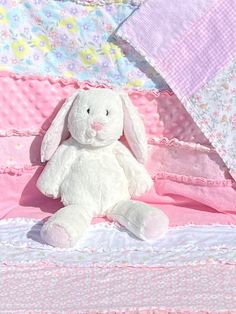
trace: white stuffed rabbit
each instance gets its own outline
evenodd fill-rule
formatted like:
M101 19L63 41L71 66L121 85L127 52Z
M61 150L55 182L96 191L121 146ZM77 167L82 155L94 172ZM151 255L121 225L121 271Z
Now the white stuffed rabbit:
M155 240L168 230L168 218L162 211L140 202L129 200L133 196L138 196L149 190L152 185L152 180L143 165L147 156L147 142L143 123L127 94L117 92L107 89L93 89L74 92L72 96L68 98L56 116L44 137L41 149L41 156L42 162L49 160L38 180L37 185L40 191L47 196L55 198L60 198L65 206L48 219L42 228L41 235L45 242L53 246L62 247L72 247L84 233L90 224L93 216L104 215L118 222L139 238L146 240ZM131 149L134 155L119 141L123 131Z

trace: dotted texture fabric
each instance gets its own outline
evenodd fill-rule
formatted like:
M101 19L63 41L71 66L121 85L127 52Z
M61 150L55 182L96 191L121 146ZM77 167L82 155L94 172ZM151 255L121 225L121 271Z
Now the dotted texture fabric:
M181 314L197 313L202 314L216 314L220 313L235 314L236 310L236 276L235 265L223 265L218 264L190 267L182 267L169 269L161 268L152 269L148 268L130 268L126 267L120 268L78 268L55 267L48 265L29 267L24 266L18 267L1 265L0 270L0 311L7 313L74 313L78 314L99 313L123 313L136 314L140 313L151 314L166 314L170 313Z

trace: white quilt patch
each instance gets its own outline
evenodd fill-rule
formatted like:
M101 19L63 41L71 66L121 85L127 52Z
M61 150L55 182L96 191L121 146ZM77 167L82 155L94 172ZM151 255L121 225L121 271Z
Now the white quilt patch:
M171 228L166 235L154 243L150 243L142 241L127 233L125 229L114 224L102 223L95 225L91 225L88 231L73 249L59 249L51 247L43 243L40 237L40 230L42 226L42 222L38 220L19 218L0 220L0 263L13 264L11 265L22 264L48 263L51 264L86 267L93 266L129 266L168 267L222 262L235 264L236 260L236 226L224 225L213 225L203 226L191 225L180 227Z

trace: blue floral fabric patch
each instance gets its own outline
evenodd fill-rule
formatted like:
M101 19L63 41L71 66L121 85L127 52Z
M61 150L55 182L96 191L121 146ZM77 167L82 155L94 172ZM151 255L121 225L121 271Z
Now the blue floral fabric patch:
M26 1L0 0L0 37L1 41L0 50L0 70L18 73L47 75L68 78L73 78L81 81L88 80L94 82L98 81L114 85L149 89L156 88L160 90L168 88L165 82L157 72L153 69L130 47L126 44L121 45L113 39L113 34L119 25L137 8L133 5L120 3L101 6L87 5L82 5L67 1L30 0Z

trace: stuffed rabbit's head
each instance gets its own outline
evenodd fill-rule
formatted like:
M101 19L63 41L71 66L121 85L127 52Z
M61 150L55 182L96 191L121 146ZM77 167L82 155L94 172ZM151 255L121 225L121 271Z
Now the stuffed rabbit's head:
M119 139L123 131L123 110L121 104L121 100L118 94L115 93L110 90L106 90L98 89L94 89L92 90L80 92L74 101L68 116L68 128L72 137L78 141L78 143L88 146L97 147L107 146Z
M123 94L107 89L93 89L89 90L77 91L68 98L59 111L54 119L43 140L41 150L41 161L49 160L58 147L62 140L66 139L70 134L77 142L86 147L102 147L110 145L121 137L123 130L131 149L136 157L141 162L145 162L147 154L147 145L145 131L143 123L127 94Z

